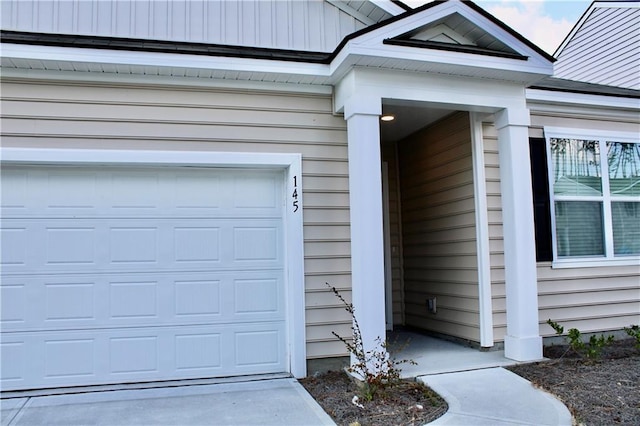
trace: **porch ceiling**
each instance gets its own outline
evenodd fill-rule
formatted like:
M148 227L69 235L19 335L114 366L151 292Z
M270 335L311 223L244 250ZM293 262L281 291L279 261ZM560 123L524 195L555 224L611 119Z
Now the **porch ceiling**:
M383 99L383 114L392 114L395 118L393 121L380 123L380 134L381 142L397 142L451 113L453 110L449 109L439 108L419 103L415 103L403 102L395 100L387 100Z

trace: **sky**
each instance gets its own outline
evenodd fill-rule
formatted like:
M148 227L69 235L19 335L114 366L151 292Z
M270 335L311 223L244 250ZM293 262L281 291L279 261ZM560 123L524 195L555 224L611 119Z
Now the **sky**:
M592 1L576 0L474 0L475 3L508 25L548 53L552 55L590 5ZM426 1L406 1L414 7Z

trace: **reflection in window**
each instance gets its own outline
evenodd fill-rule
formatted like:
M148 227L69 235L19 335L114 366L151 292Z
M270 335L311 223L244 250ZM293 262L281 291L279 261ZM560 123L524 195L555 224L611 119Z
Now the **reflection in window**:
M553 185L554 193L558 195L602 195L599 141L589 140L558 138L550 138L551 158L554 174L554 181Z
M564 259L582 257L598 257L611 260L626 256L640 256L640 145L633 134L622 134L618 137L599 138L585 130L583 137L564 132L558 136L548 135L549 162L552 197L551 209L554 216L554 259Z
M615 142L607 142L607 150L610 192L612 197L621 196L640 196L640 144Z

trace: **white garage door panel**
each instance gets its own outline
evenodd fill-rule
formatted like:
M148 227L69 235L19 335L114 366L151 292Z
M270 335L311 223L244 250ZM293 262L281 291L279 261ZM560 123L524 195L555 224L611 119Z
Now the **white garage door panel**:
M282 171L162 168L152 169L44 167L6 167L2 169L1 252L2 282L0 286L2 341L1 384L4 390L266 373L287 371L283 228L283 175Z
M58 386L87 385L101 383L120 383L144 381L241 375L286 371L284 348L284 332L279 323L263 323L256 324L214 325L138 329L37 332L3 336L1 376L4 390L33 387L33 382L43 388Z
M282 232L282 219L241 219L157 218L129 219L105 217L86 219L82 218L66 219L37 218L29 219L3 219L0 231L4 248L0 260L4 273L30 273L120 271L204 270L217 269L238 270L274 268L282 268L283 261ZM225 249L232 246L233 250Z
M4 278L0 287L1 307L0 318L3 332L13 332L89 328L93 329L141 326L186 325L205 323L234 323L272 321L285 321L285 316L282 271L259 271L144 274L65 275L13 276Z
M175 216L199 216L215 214L217 218L232 217L281 217L282 193L282 173L270 171L235 171L220 169L151 169L131 170L123 168L101 168L94 170L87 168L66 168L18 167L4 166L2 172L3 187L2 202L2 215L8 218L16 212L20 217L29 216L63 217L69 214L75 216L117 216L138 217L142 215Z

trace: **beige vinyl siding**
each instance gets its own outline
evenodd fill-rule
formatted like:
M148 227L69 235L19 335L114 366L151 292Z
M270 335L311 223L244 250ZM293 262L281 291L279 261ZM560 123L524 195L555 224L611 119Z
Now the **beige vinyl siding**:
M541 336L554 336L554 332L546 323L547 318L558 321L567 328L575 327L584 332L592 332L617 329L634 324L640 323L640 265L599 267L553 268L551 262L537 262L539 319ZM494 335L496 341L502 341L506 332L506 312L503 233L501 207L497 133L493 125L485 123L483 127L484 151L490 240ZM532 126L529 133L533 137L541 137L544 125L574 128L580 130L589 129L638 132L638 123L608 120L598 117L579 119L567 113L536 113L533 109L531 118Z
M393 324L396 326L404 324L404 295L403 280L402 247L401 208L397 156L397 145L394 143L386 143L381 146L383 162L387 162L388 174L388 189L389 198L388 203L390 247L392 286Z
M479 314L477 260L474 195L469 117L467 113L458 112L453 114L400 142L398 146L402 204L402 226L404 250L405 318L407 325L479 342ZM427 314L426 298L437 296L437 314Z
M94 149L159 150L200 150L207 151L303 153L302 175L307 333L307 349L309 357L341 356L346 354L344 346L330 333L336 331L348 336L350 332L350 318L326 286L325 281L339 288L348 301L351 295L348 172L346 124L342 117L332 115L332 101L330 95L282 93L196 88L143 87L122 85L39 82L5 80L2 86L2 142L4 147L24 147Z
M497 135L495 128L491 124L483 123L483 133L487 208L489 235L490 263L491 291L493 315L492 313L494 341L498 342L503 341L506 333L506 296L505 289L504 256L501 197Z

